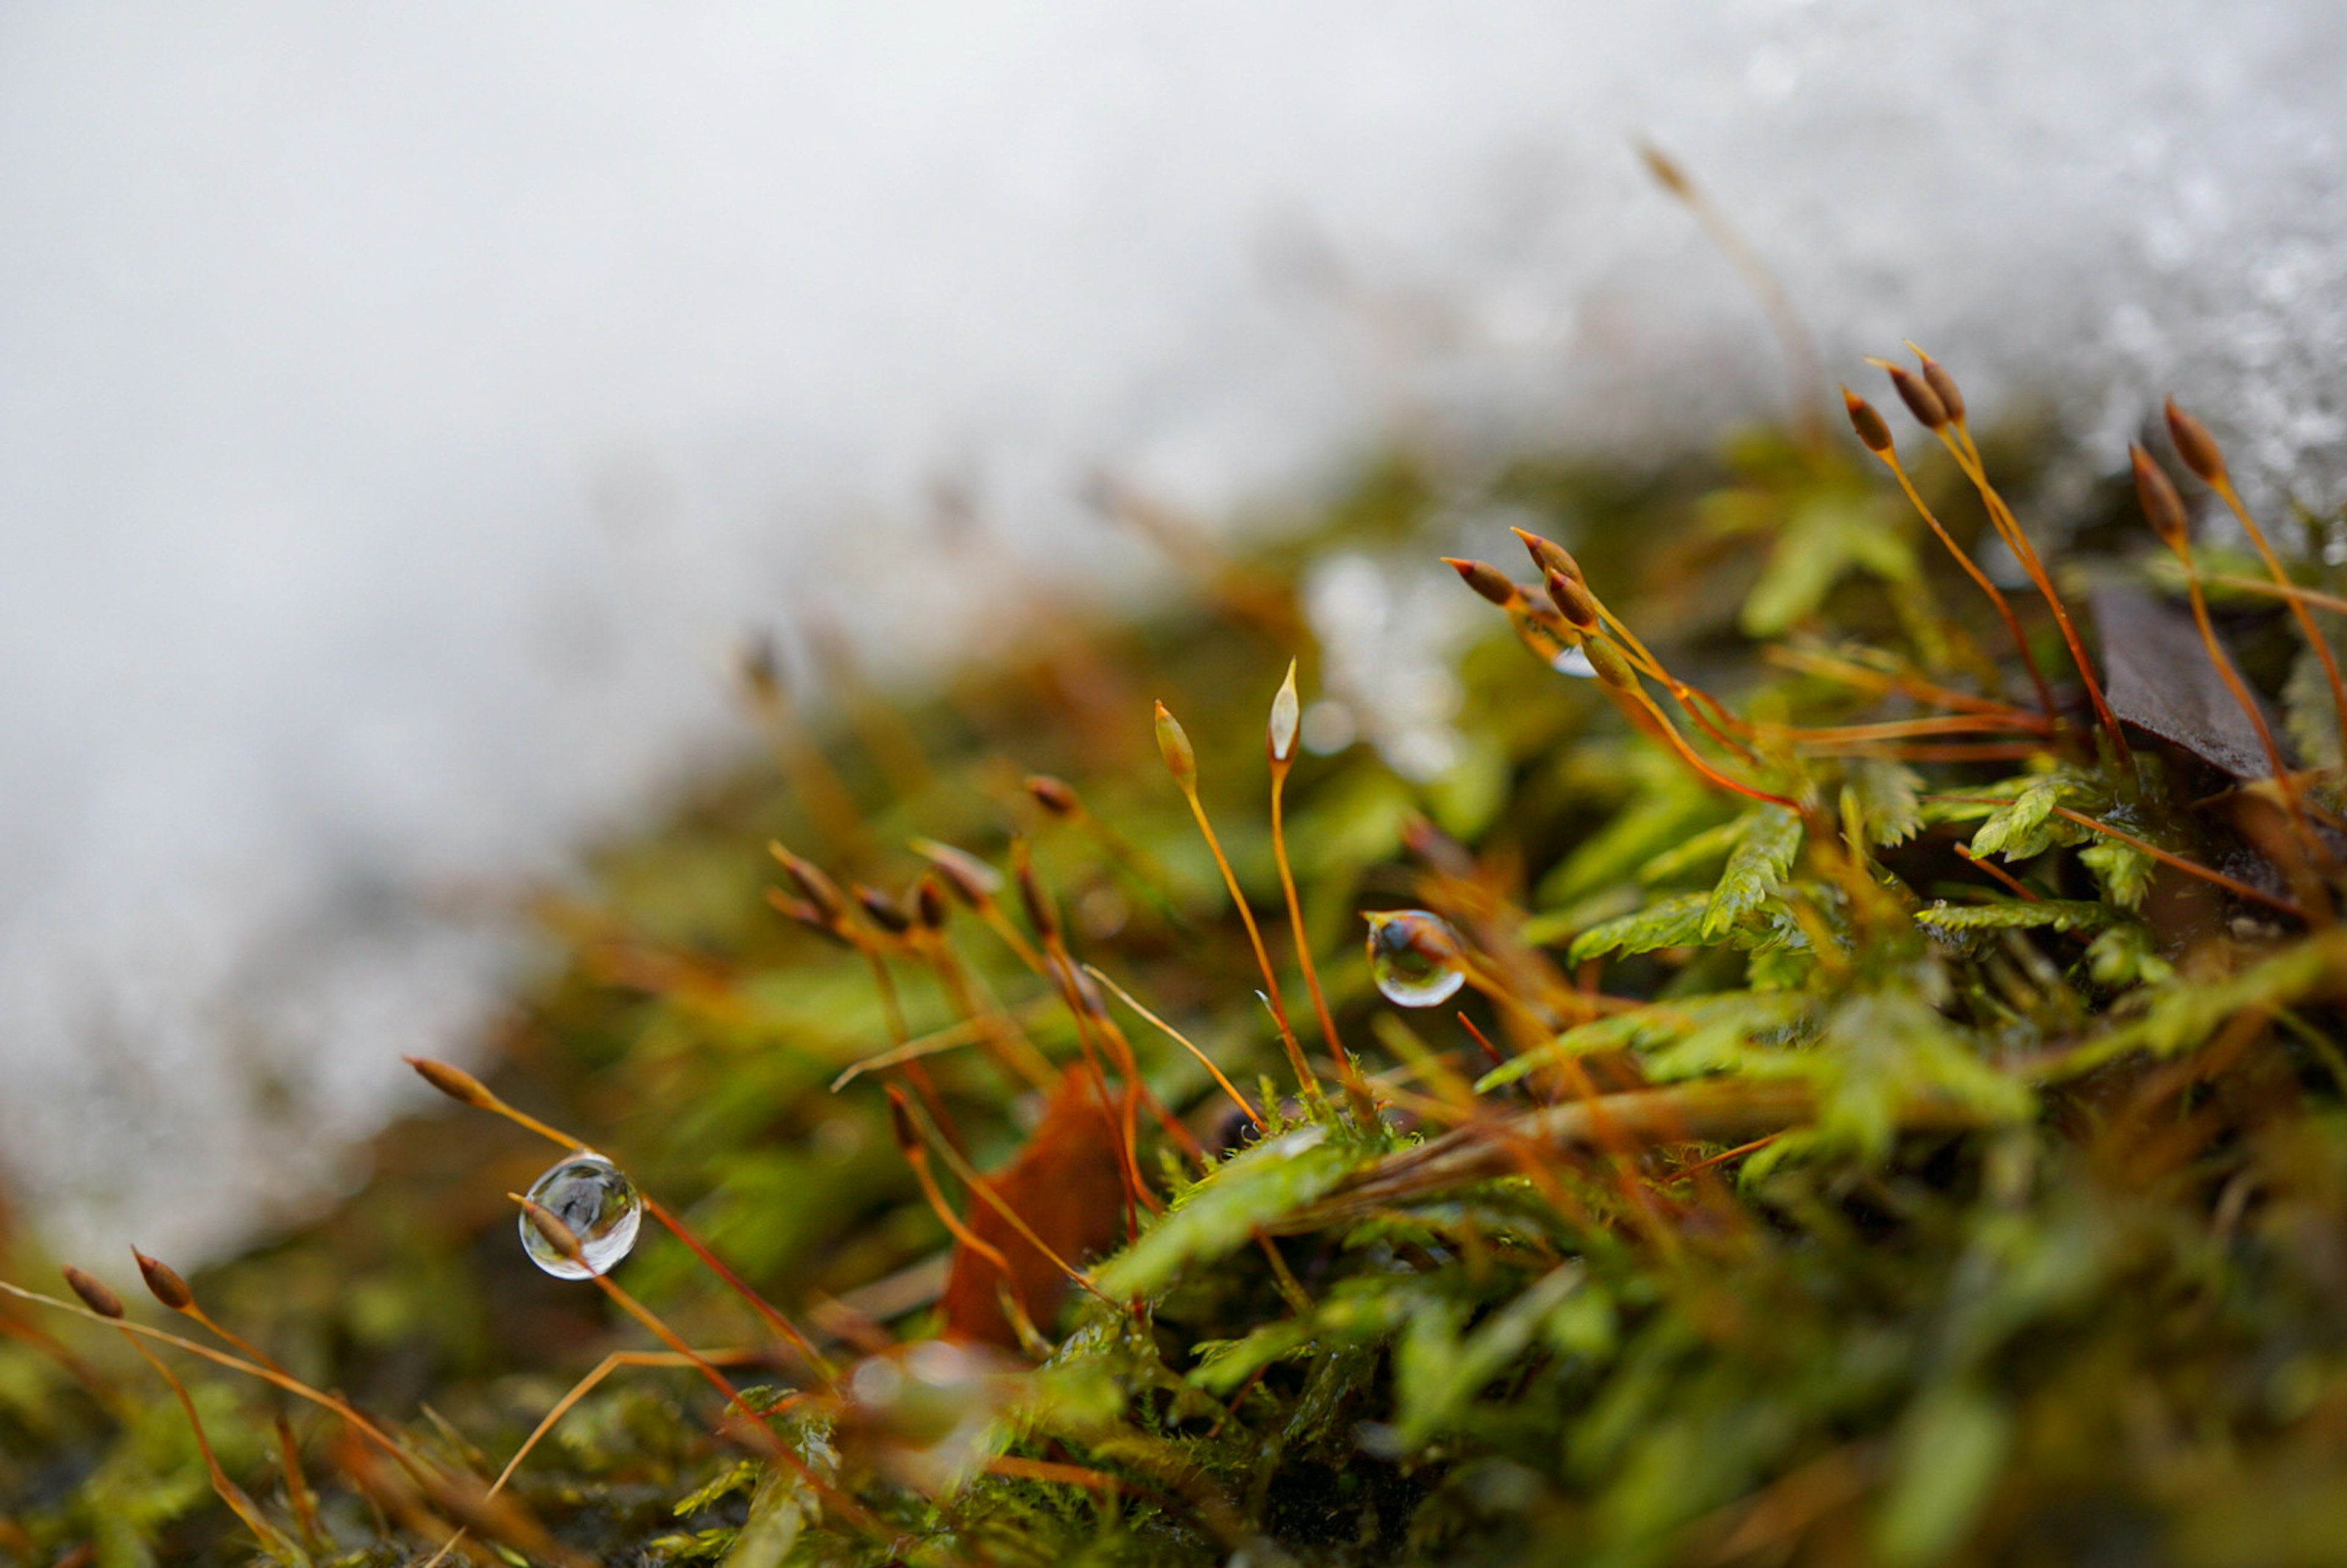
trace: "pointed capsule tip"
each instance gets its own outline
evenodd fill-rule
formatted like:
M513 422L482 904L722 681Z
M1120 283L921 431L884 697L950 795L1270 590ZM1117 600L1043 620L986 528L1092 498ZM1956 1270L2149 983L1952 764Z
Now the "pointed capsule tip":
M1275 764L1285 764L1292 758L1300 725L1300 700L1296 684L1296 661L1291 658L1282 682L1272 702L1267 728L1266 743L1269 758Z
M126 1309L119 1296L101 1281L69 1263L62 1266L61 1273L76 1295L90 1310L106 1318L118 1320L126 1317Z
M134 1245L131 1249L135 1261L150 1293L165 1307L174 1311L184 1312L193 1304L192 1292L177 1272L159 1260L143 1253Z
M1583 575L1582 570L1570 552L1552 539L1520 528L1512 528L1512 531L1524 546L1538 569L1544 574L1550 571L1557 571L1578 580Z
M1882 456L1892 449L1892 441L1887 425L1877 410L1868 402L1844 384L1840 387L1847 415L1858 437L1870 451Z
M1194 750L1185 732L1163 702L1155 702L1155 733L1162 758L1182 789L1186 793L1194 786L1197 772Z
M428 1058L403 1057L414 1071L436 1090L463 1104L477 1107L487 1106L494 1099L476 1077L448 1063Z
M1929 384L1901 366L1883 362L1877 362L1885 372L1901 399L1919 423L1936 433L1950 424L1950 415L1936 393Z
M2180 552L2186 548L2189 531L2188 515L2172 481L2140 444L2129 445L2130 464L2140 507L2157 537L2172 549Z
M1552 570L1546 574L1545 584L1549 596L1558 610L1573 628L1585 634L1596 629L1600 619L1597 604L1583 580L1568 577L1561 572Z
M1521 598L1520 592L1513 581L1496 567L1479 560L1446 557L1441 559L1455 570L1471 589L1491 603L1505 608L1514 605Z
M1925 383L1937 396L1952 422L1962 425L1966 417L1966 405L1961 391L1953 378L1940 363L1910 338L1904 343L1916 357Z
M2178 456L2188 468L2209 486L2220 487L2228 481L2228 467L2220 446L2204 424L2177 405L2171 397L2164 404L2164 415L2170 437Z

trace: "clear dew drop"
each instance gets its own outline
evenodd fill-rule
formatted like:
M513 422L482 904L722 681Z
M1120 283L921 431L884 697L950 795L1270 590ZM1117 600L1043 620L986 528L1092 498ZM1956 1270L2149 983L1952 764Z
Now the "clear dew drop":
M577 1257L568 1256L537 1227L527 1211L519 1216L519 1231L526 1253L541 1270L559 1278L577 1280L608 1273L630 1253L638 1235L642 1214L642 1198L631 1180L611 1160L582 1149L559 1161L533 1184L527 1195L569 1228L579 1243Z
M1456 930L1441 917L1425 910L1402 910L1368 914L1368 956L1372 978L1379 992L1389 1000L1402 1007L1423 1008L1442 1004L1460 990L1466 979L1463 949Z
M1597 672L1583 646L1575 644L1561 649L1550 662L1553 671L1569 676L1583 679L1594 679Z

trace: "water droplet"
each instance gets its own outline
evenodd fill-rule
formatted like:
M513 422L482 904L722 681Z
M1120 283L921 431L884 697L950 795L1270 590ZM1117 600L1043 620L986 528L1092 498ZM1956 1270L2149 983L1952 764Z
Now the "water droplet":
M643 1202L632 1181L613 1162L592 1151L579 1150L557 1163L534 1182L527 1195L569 1228L579 1243L577 1257L568 1256L538 1229L527 1211L520 1216L519 1228L525 1250L538 1268L560 1279L583 1279L607 1273L631 1251L641 1225Z
M1594 679L1597 672L1584 648L1578 644L1562 648L1551 661L1552 669L1560 673L1581 679Z
M1462 945L1455 929L1440 917L1422 909L1368 913L1369 931L1367 946L1371 975L1380 994L1399 1006L1417 1008L1438 1006L1456 994L1466 980L1466 968Z

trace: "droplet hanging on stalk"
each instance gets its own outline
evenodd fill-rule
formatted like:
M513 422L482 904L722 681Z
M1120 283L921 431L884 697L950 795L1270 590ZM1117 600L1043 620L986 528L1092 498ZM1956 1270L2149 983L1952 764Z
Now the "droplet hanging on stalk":
M574 1255L558 1246L526 1210L520 1218L519 1230L526 1253L541 1270L558 1278L580 1280L608 1273L630 1253L641 1226L644 1203L633 1182L610 1160L591 1151L579 1150L548 1170L530 1187L527 1197L568 1227L578 1245Z
M1456 930L1441 917L1425 910L1412 909L1368 913L1368 957L1372 979L1381 995L1399 1007L1424 1008L1440 1005L1453 997L1466 982L1466 964L1463 948Z

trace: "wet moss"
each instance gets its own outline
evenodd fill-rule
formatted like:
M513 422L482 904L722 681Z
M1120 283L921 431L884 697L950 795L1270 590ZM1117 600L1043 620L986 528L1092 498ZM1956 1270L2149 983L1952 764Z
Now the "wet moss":
M2186 734L2098 753L2075 674L2052 721L2036 711L1998 619L1853 455L1755 434L1715 463L1631 475L1532 458L1471 483L1399 456L1262 556L1180 561L1200 591L1132 620L1056 600L1013 651L888 707L863 695L812 719L764 691L773 753L699 781L652 829L596 848L585 880L538 901L553 959L517 999L488 1089L610 1154L819 1343L828 1366L796 1358L682 1243L651 1226L618 1278L687 1343L712 1350L794 1456L779 1461L690 1366L625 1365L589 1389L514 1475L515 1516L478 1512L477 1495L576 1378L608 1355L661 1348L610 1297L530 1268L508 1203L559 1152L478 1111L418 1119L384 1135L369 1187L315 1225L193 1280L218 1318L395 1430L407 1474L323 1409L175 1353L230 1474L317 1562L420 1561L469 1509L488 1556L624 1563L2329 1563L2347 1553L2347 1071L2332 829L2294 838ZM0 1558L242 1563L261 1548L219 1501L171 1398L112 1335L14 1298L0 1312ZM1104 1295L1021 1288L1008 1345L910 1358L975 1322L938 1305L955 1238L924 1199L901 1141L922 1136L963 1225L989 1224L951 1160L1001 1171L1035 1143L1040 1102L992 1030L1123 1090L1120 1039L1166 1123L1140 1106L1129 1178L1002 1190L1139 1238L1086 1264ZM1398 614L1441 548L1515 549L1506 521L1563 539L1645 671L1626 684L1560 676L1540 583L1437 666L1381 666L1299 592L1315 562L1358 553ZM1063 943L1179 1030L1248 1093L1236 1108L1195 1059L1053 956L1038 971L964 899L891 927L930 863L903 845L918 835L1030 874ZM1360 1118L1299 979L1265 815L1264 723L1286 660L1302 659L1306 745L1286 798L1302 911L1333 1017L1380 1107ZM1459 931L1473 972L1452 1007L1397 1009L1370 983L1360 910L1426 907ZM1326 1092L1294 1081L1247 935L1150 734L1160 697L1188 730L1201 785ZM1377 736L1380 680L1458 682L1447 767L1393 767ZM2317 731L2286 612L2237 592L2219 624L2250 677ZM2098 496L2056 575L2129 576L2173 605L2182 577L2147 564ZM889 902L833 919L767 854L771 839ZM310 1525L273 1433L284 1414L319 1511ZM1047 945L1008 879L998 906L1021 945ZM1081 806L1039 807L1030 774L1064 779ZM931 1053L833 1082L909 1039ZM2065 657L2042 610L2027 611L2042 662Z

